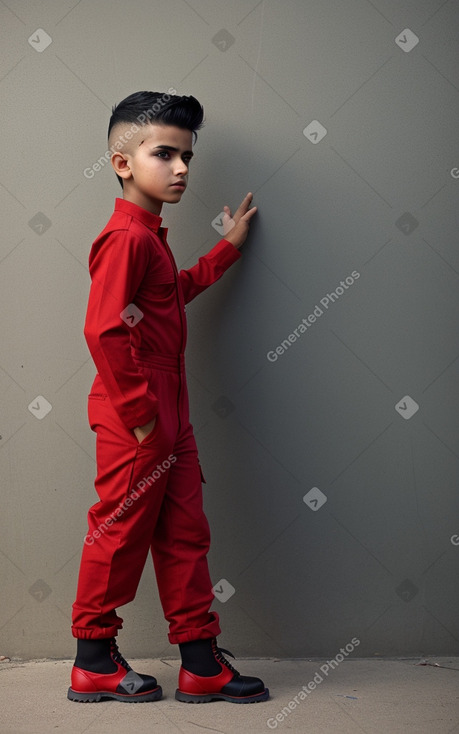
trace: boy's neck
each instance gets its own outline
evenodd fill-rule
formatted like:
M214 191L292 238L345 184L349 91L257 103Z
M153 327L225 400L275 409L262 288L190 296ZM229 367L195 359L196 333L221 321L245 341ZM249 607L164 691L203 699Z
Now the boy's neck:
M123 199L139 206L153 214L160 216L162 208L162 202L157 200L153 200L146 196L138 192L133 192L123 191Z

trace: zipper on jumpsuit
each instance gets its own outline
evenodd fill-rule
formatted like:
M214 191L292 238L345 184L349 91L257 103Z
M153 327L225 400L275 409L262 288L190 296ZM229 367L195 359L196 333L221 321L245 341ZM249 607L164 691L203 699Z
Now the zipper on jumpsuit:
M178 433L181 429L181 422L180 399L182 391L182 365L181 356L184 352L185 345L184 344L185 333L184 316L182 312L184 308L184 304L182 305L179 292L180 285L178 271L174 258L166 239L162 233L162 239L167 253L174 271L175 282L176 286L176 294L178 309L180 317L181 329L181 338L180 351L177 357L177 361L179 380L179 386L177 396Z

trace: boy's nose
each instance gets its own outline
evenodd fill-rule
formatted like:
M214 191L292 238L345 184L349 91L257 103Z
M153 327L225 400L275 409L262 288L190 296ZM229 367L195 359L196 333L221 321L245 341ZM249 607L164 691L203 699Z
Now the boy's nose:
M185 163L181 162L180 161L175 167L174 171L175 175L184 175L188 174L188 167Z
M174 160L173 165L174 173L177 175L183 175L188 173L188 164L180 158L178 157Z

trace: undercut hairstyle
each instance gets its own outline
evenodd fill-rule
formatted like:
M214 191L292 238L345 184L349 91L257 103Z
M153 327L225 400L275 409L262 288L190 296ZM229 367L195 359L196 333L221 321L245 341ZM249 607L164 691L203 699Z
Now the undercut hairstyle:
M120 136L120 140L129 139L142 126L154 123L174 126L192 131L194 143L197 139L197 131L203 126L204 114L204 108L194 96L180 96L157 92L141 91L130 95L113 107L108 129L108 139L113 128L120 123L131 124L131 136ZM122 188L123 188L123 179L116 174Z

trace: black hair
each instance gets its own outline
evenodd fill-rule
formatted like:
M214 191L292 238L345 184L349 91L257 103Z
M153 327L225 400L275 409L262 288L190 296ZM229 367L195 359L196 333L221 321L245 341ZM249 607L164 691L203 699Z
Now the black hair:
M108 129L108 138L112 129L117 123L132 123L135 132L135 124L137 127L155 122L166 125L170 125L189 130L193 133L193 143L197 138L197 130L203 126L204 114L203 107L195 97L172 95L165 93L142 91L130 95L113 107ZM123 189L123 179L117 175L120 184Z

